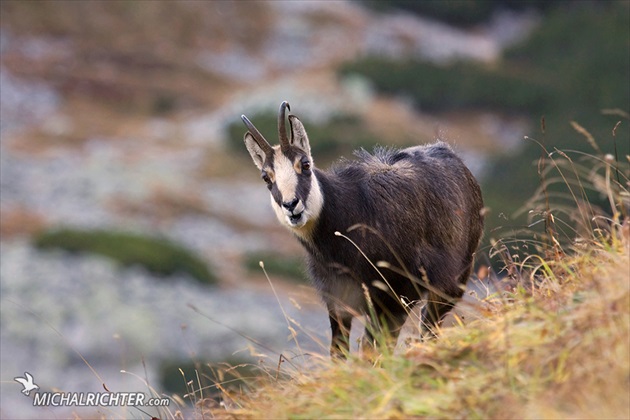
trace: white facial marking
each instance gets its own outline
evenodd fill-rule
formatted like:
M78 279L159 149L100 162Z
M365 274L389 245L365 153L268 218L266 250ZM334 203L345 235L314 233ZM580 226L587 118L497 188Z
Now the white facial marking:
M311 176L311 187L306 206L309 219L314 219L318 218L322 209L324 202L323 195L319 183L316 178L314 172Z
M276 183L282 195L283 201L288 202L292 201L296 196L296 190L298 182L298 177L296 173L292 162L281 153L277 151L274 158L274 168Z
M286 215L286 211L276 203L273 197L274 196L270 196L271 205L275 213L277 218L280 222L281 224L286 225L289 227L291 227L289 223L288 222L288 216Z

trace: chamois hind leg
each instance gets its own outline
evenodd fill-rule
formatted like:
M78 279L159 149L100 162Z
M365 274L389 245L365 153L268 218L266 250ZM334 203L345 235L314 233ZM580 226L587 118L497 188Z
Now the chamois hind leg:
M427 294L427 301L421 312L421 328L423 336L434 337L436 336L436 328L440 323L444 316L453 308L455 304L463 294L463 288L457 296L451 296L447 299L445 296L429 291Z

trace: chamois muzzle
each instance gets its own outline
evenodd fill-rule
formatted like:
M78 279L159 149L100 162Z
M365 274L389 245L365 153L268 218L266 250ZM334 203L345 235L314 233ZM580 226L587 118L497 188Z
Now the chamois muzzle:
M283 202L282 205L284 208L291 212L295 209L299 201L299 199L295 198L294 199L288 202Z

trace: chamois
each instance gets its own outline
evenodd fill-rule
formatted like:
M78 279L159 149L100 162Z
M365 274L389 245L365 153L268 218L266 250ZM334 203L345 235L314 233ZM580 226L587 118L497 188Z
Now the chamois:
M278 118L279 144L272 147L245 115L240 116L248 129L244 137L245 145L270 192L272 206L279 221L291 230L307 251L308 274L328 309L332 334L330 352L332 357L345 358L349 351L349 337L353 316L370 315L364 338L364 345L373 345L373 331L386 329L394 344L412 306L423 298L427 303L422 310L423 332L430 334L443 317L461 297L472 268L474 252L479 244L483 228L483 203L480 188L473 175L447 144L439 141L433 144L398 149L377 147L372 155L365 150L355 151L356 160L342 160L325 172L315 167L307 134L303 125L295 115L288 115L290 137L286 128L286 110L291 108L285 100L280 106Z

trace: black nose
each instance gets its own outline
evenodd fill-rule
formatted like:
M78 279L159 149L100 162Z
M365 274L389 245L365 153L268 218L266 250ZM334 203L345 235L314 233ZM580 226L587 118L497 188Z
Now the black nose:
M288 202L284 202L283 201L282 206L289 211L293 211L297 205L299 201L296 197L292 201Z

